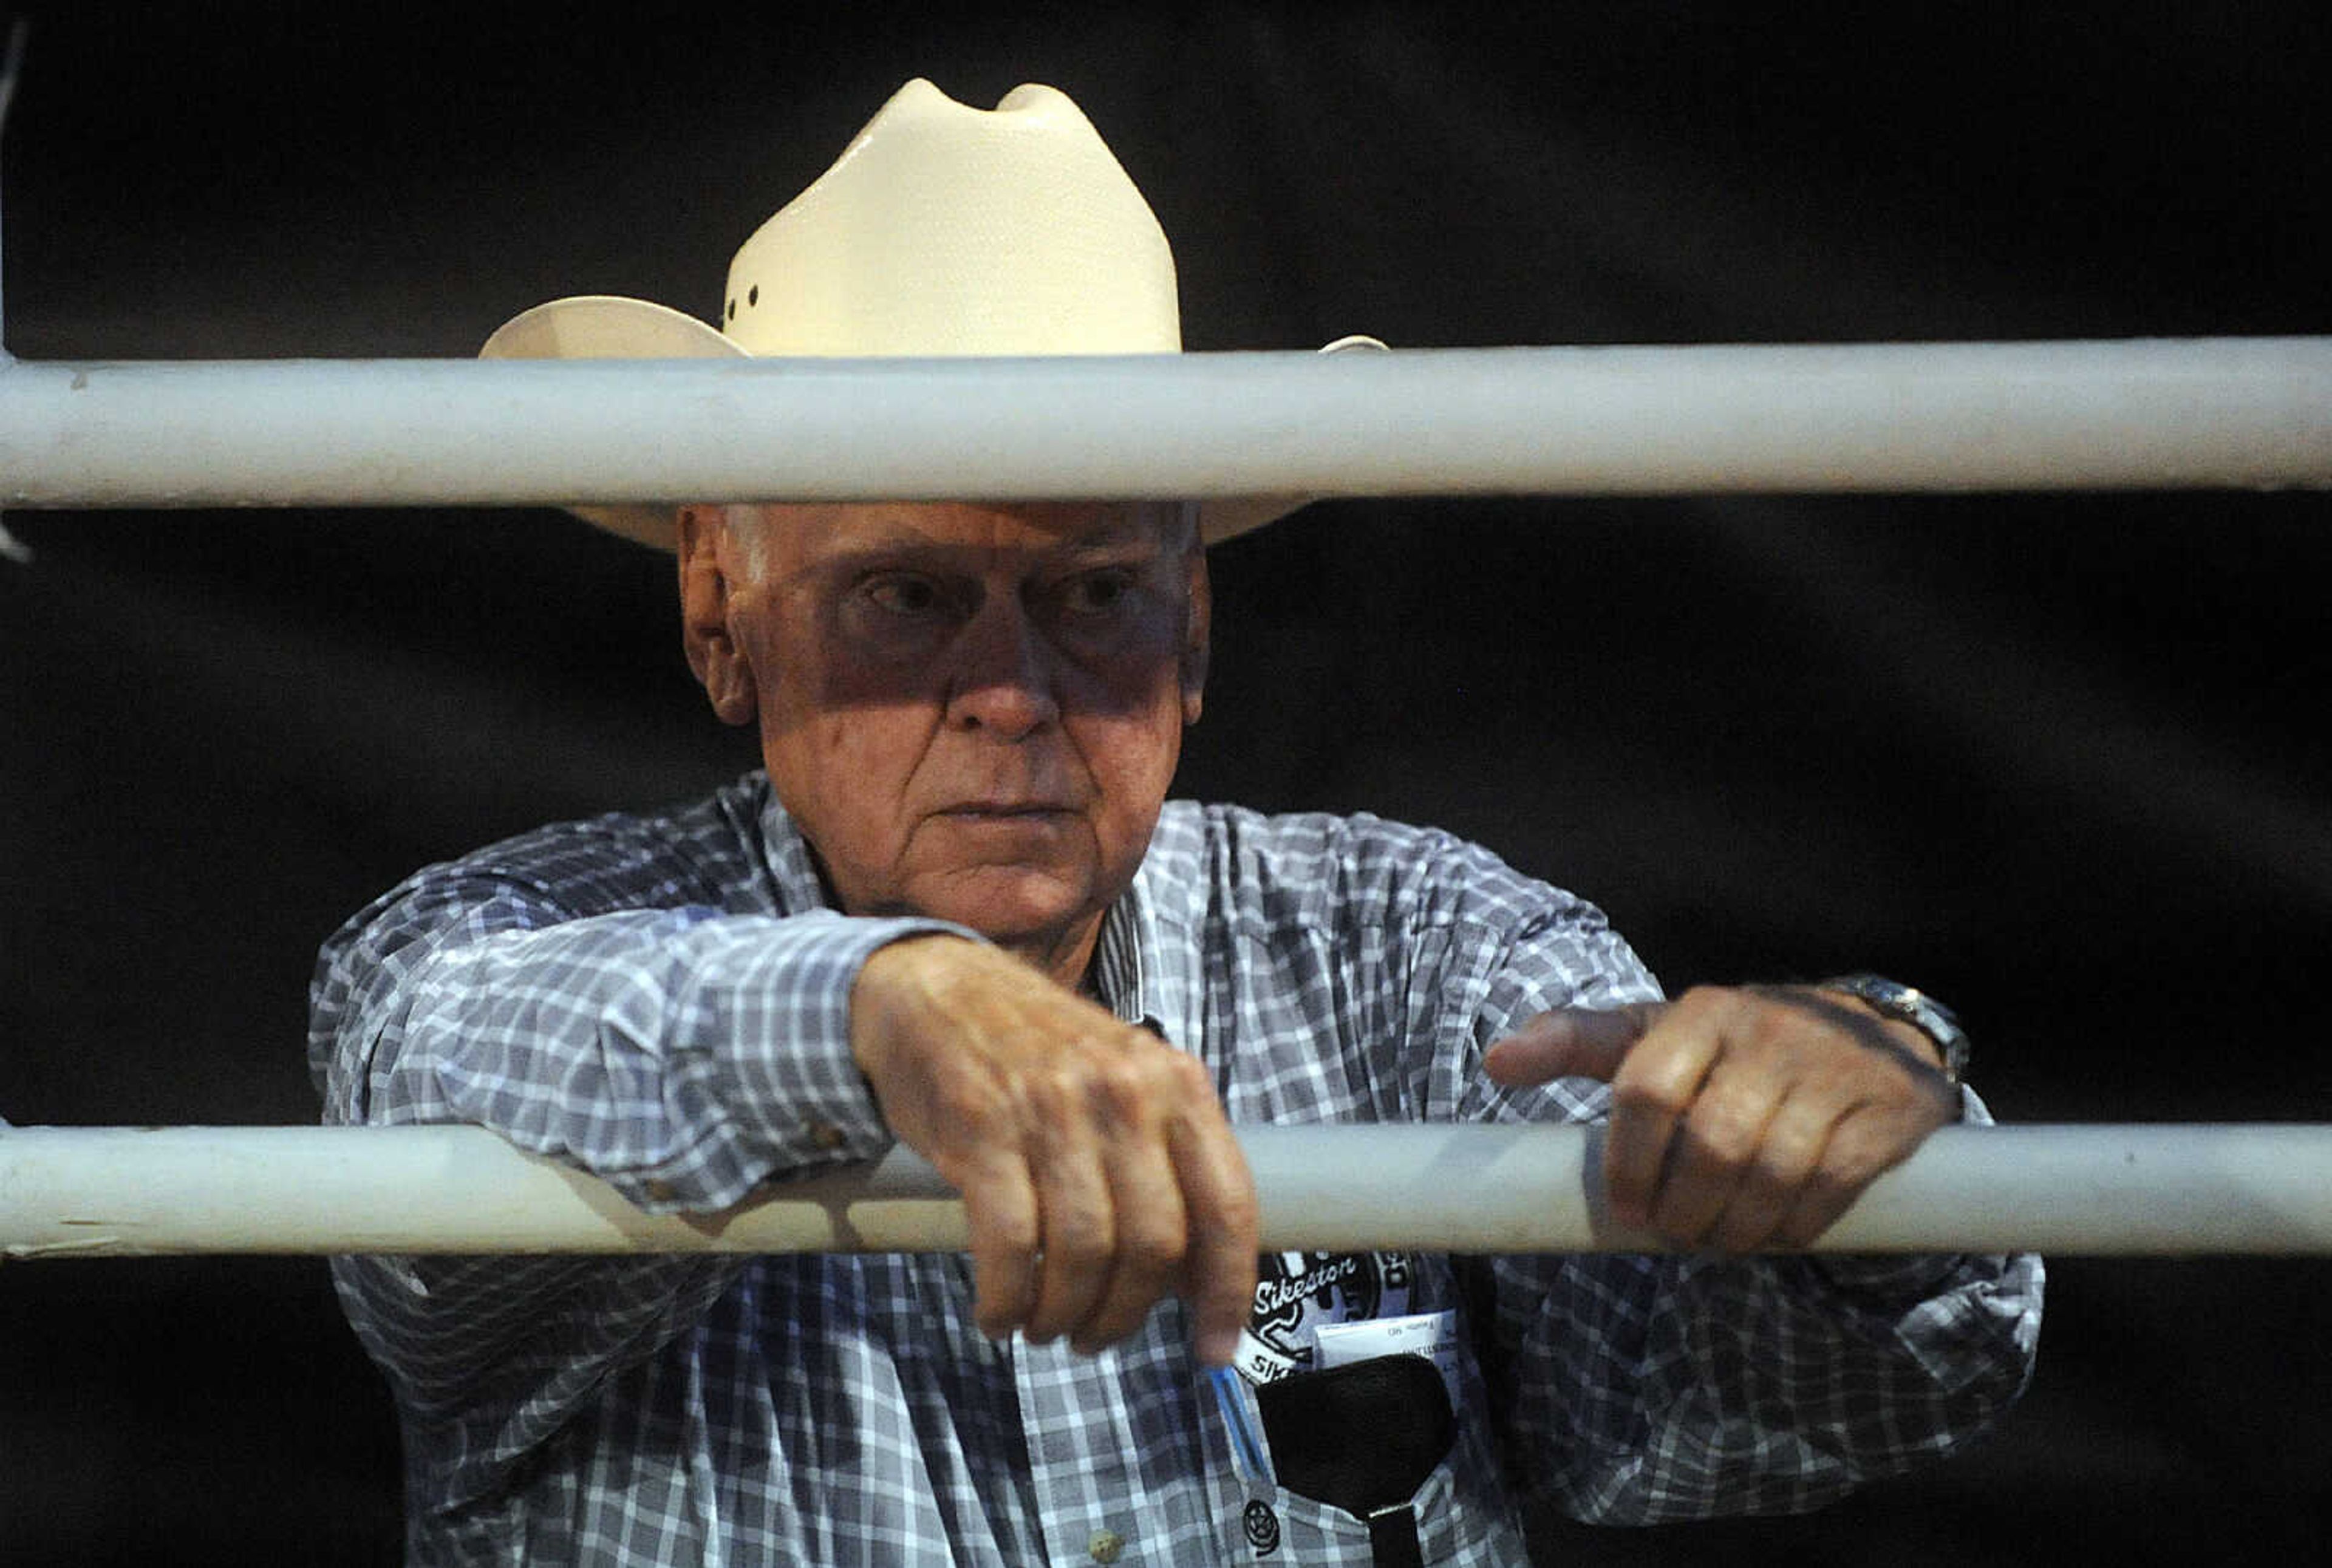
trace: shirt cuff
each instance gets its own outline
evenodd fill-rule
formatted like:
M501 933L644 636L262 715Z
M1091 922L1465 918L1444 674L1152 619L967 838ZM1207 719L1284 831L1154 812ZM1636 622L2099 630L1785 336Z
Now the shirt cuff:
M807 915L752 923L733 934L709 938L728 951L703 954L693 970L703 990L683 1008L702 1021L716 1047L693 1058L703 1082L671 1085L683 1099L704 1096L699 1112L712 1135L670 1172L643 1172L628 1195L652 1210L721 1209L741 1201L765 1180L794 1171L877 1157L895 1142L850 1048L850 999L859 970L874 951L906 937L941 933L980 940L967 929L934 920Z

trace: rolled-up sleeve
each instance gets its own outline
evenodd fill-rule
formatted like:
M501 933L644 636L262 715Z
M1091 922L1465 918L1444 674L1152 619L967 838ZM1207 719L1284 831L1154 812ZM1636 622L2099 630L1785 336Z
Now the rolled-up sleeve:
M957 929L930 921L859 920L817 909L788 914L749 908L752 873L696 877L684 856L633 848L628 827L586 833L560 829L421 873L354 917L323 948L311 992L310 1066L330 1124L470 1123L490 1128L522 1148L597 1174L644 1209L704 1212L731 1207L767 1179L811 1165L874 1157L893 1141L849 1049L849 994L867 954L903 935ZM387 1376L407 1426L409 1496L416 1511L448 1512L491 1495L613 1376L691 1329L744 1262L732 1256L369 1257L335 1258L333 1275L353 1328Z
M891 1139L849 1050L849 995L858 970L871 951L904 935L950 928L932 922L852 919L820 910L795 915L733 914L699 905L578 916L535 891L469 873L420 880L350 927L326 950L320 970L311 1046L324 1080L327 1121L386 1124L456 1121L488 1126L524 1148L591 1171L645 1208L724 1209L777 1171L878 1154Z
M1706 1257L1582 1255L1465 1259L1488 1387L1498 1405L1510 1471L1545 1502L1591 1523L1644 1524L1736 1514L1802 1512L1837 1499L1859 1483L1952 1453L1988 1429L2026 1386L2037 1351L2045 1272L2038 1256ZM1611 1006L1659 995L1652 979L1591 908L1534 883L1467 866L1467 913L1478 915L1412 989L1443 998L1433 1051L1458 1118L1591 1122L1609 1115L1609 1087L1576 1077L1511 1093L1488 1086L1480 1053L1538 1010L1564 1005ZM1964 1103L1969 1123L1991 1120L1972 1093Z

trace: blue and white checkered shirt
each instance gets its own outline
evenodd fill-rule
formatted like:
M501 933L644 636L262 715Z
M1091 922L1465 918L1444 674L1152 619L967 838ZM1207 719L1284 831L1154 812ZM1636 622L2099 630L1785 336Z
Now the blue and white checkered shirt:
M1356 1516L1242 1474L1178 1303L1161 1305L1138 1335L1099 1355L987 1339L973 1325L968 1262L953 1256L355 1257L333 1265L346 1312L391 1384L406 1435L409 1554L416 1563L1013 1564L1367 1563L1370 1531ZM314 988L311 1064L331 1123L473 1122L601 1175L647 1209L719 1209L777 1172L880 1154L891 1138L848 1051L847 994L859 962L880 944L935 923L846 918L827 910L808 847L757 773L690 808L550 827L422 873L358 916L325 947ZM1951 1450L2011 1401L2031 1366L2041 1297L2038 1259L1769 1260L1426 1257L1392 1261L1410 1313L1456 1312L1462 1334L1454 1444L1412 1500L1428 1563L1520 1563L1519 1499L1529 1489L1583 1518L1621 1523L1816 1506L1864 1478ZM1106 920L1095 975L1104 999L1209 1063L1233 1123L1591 1119L1603 1092L1580 1081L1507 1093L1479 1072L1482 1047L1540 1009L1650 997L1654 983L1596 910L1448 837L1365 818L1282 817L1170 802L1135 885Z

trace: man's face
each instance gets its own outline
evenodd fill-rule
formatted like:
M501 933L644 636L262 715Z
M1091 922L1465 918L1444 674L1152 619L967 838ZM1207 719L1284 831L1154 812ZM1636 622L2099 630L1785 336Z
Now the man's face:
M1069 980L1081 971L1102 914L1138 869L1178 759L1181 728L1197 718L1206 656L1208 599L1203 558L1177 509L1161 505L913 503L690 508L681 523L683 598L691 657L722 718L760 723L763 759L778 795L816 850L846 911L862 914L918 913L962 923Z

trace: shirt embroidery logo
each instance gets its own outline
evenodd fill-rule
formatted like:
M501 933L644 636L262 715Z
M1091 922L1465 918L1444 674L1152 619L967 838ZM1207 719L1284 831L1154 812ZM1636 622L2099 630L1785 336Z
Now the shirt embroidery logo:
M1280 1528L1275 1511L1266 1502L1257 1499L1247 1502L1243 1513L1243 1528L1247 1538L1257 1556L1268 1555L1276 1550L1280 1542Z
M1250 1382L1262 1383L1317 1366L1316 1331L1324 1325L1410 1313L1414 1268L1405 1253L1295 1252L1268 1253L1260 1257L1251 1319L1242 1334L1235 1363Z

